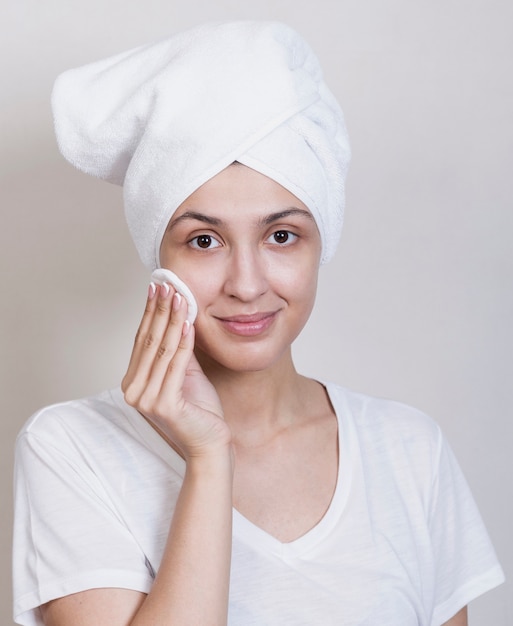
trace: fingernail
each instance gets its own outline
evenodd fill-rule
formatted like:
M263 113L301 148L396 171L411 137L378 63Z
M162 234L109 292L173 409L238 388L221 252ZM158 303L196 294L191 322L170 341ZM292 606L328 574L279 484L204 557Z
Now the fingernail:
M161 286L161 296L165 299L168 295L170 291L169 285L167 283L163 283Z
M155 283L151 282L149 286L148 293L148 299L151 300L155 295L156 291L156 287Z
M177 292L176 292L173 297L173 310L177 311L178 310L179 310L182 299L182 296Z
M187 319L183 324L183 328L182 332L183 336L185 336L189 333L190 329L190 323Z

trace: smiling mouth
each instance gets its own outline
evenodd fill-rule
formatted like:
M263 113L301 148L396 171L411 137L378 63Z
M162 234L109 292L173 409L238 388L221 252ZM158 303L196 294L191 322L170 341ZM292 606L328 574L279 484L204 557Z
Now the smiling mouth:
M278 311L264 312L246 315L240 315L227 317L217 318L225 330L236 335L249 337L258 335L266 331L273 323L277 317Z

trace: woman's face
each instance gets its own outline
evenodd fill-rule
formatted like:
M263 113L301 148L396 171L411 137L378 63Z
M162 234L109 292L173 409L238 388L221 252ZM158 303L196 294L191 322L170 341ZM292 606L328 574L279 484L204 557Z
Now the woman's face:
M306 323L314 303L321 246L320 236L315 222L308 209L299 199L273 180L243 165L233 164L205 183L187 198L172 217L162 242L160 254L162 267L172 270L189 286L198 303L198 316L195 324L197 357L203 356L231 370L253 371L266 369L288 354L291 344Z

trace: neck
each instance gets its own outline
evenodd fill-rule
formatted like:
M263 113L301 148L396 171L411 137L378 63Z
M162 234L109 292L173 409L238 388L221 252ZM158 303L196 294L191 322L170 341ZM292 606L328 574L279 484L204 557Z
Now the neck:
M198 351L197 357L205 373L218 392L227 421L236 440L248 436L265 438L288 426L301 411L304 399L306 379L297 373L289 351L276 363L262 371L235 371L224 368Z

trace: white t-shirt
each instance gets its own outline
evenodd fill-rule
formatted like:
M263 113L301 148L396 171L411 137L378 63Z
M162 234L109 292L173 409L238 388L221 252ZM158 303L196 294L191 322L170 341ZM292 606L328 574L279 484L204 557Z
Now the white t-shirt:
M463 476L437 425L422 413L399 403L371 398L328 383L327 389L339 423L339 472L336 490L328 511L315 527L294 542L281 543L234 510L229 626L357 626L440 626L471 600L502 582L503 574ZM118 587L148 592L158 569L184 470L184 462L124 399L119 389L90 398L51 406L32 416L18 437L15 471L14 612L16 623L30 626L43 624L38 607L51 599L91 588Z

